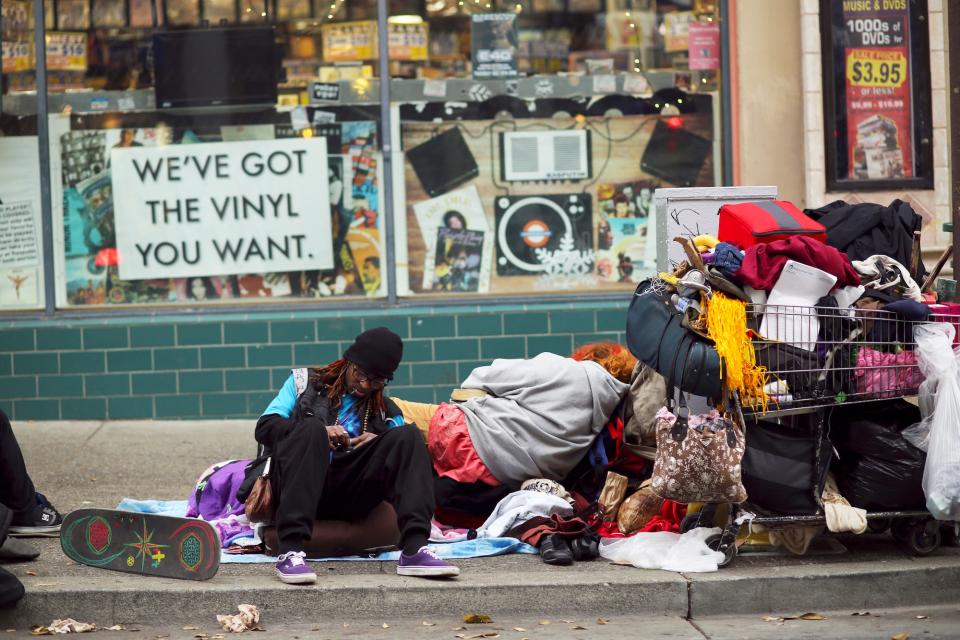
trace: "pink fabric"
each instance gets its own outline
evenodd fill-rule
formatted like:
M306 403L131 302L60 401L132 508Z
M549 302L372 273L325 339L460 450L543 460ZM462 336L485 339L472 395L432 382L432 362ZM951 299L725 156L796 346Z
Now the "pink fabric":
M902 395L904 391L915 390L924 378L917 365L916 353L912 351L905 351L898 353L885 353L863 346L858 353L855 374L858 393L870 395L872 397L896 397Z
M443 403L434 414L429 426L427 447L433 461L434 467L440 477L448 477L458 482L467 483L482 482L491 486L498 486L502 483L490 472L476 451L469 434L465 414L455 405Z

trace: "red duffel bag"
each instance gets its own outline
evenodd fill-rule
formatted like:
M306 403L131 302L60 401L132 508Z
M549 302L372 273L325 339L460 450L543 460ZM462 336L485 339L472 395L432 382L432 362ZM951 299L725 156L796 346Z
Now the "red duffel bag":
M793 235L806 235L822 242L826 242L826 230L824 226L808 217L789 201L766 200L724 205L719 209L719 240L746 249L757 244L768 243L787 238Z

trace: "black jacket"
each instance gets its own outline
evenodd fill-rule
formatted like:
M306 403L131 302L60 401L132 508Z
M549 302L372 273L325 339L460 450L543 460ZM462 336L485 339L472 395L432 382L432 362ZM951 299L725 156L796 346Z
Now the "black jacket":
M836 201L819 208L805 210L806 215L824 225L827 230L827 244L845 253L851 261L866 259L873 255L885 255L893 258L909 269L912 261L914 232L920 232L922 219L909 204L897 199L888 206L871 203L849 204L841 200ZM911 273L915 280L921 282L927 272L919 257L917 273Z
M325 426L333 425L336 421L336 413L330 406L330 400L323 393L319 393L312 384L308 384L307 388L299 397L292 413L289 419L277 414L262 415L256 424L255 437L258 443L258 457L269 455L277 440L289 429L297 427L300 422L314 420ZM390 398L384 397L384 412L371 412L367 427L369 432L379 435L388 430L387 420L403 413Z

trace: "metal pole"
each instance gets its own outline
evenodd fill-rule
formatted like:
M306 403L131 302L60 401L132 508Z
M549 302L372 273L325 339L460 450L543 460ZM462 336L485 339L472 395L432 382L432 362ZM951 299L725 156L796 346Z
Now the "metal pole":
M729 0L720 0L721 57L721 71L722 137L722 175L723 185L728 186L733 185L733 147L734 141L732 137L732 95L730 48L730 13Z
M397 300L395 240L394 211L393 203L392 148L390 101L390 84L388 26L388 0L377 0L378 45L379 65L379 88L381 123L381 142L383 174L383 190L385 242L387 285L387 304L396 304Z
M56 280L54 254L50 164L48 105L45 35L45 9L43 0L35 0L33 4L34 8L35 28L34 32L36 87L36 108L40 181L42 246L43 254L45 314L51 315L56 311Z
M950 161L951 181L951 221L953 226L952 239L953 246L952 277L955 281L960 275L958 267L960 263L960 8L954 3L944 3L947 19L948 67L948 87L950 87L948 98L950 109L949 131L951 155Z

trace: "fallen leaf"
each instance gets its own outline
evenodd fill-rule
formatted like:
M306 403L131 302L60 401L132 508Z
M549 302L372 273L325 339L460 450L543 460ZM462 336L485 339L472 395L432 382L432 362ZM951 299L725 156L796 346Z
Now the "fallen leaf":
M31 576L37 576L37 573L34 571L25 571L26 575Z
M184 630L197 630L200 628L196 626L185 626L181 628Z
M809 612L799 616L799 619L809 621L818 621L825 620L825 617L817 613Z
M919 620L923 620L928 619L928 616L924 615L918 615L914 617Z
M870 612L854 612L850 615L852 616L871 616Z
M909 640L910 636L906 633L901 633L892 637L891 640Z
M464 622L471 624L485 624L492 623L492 619L489 615L483 614L472 613L464 615Z
M575 623L575 620L560 620L564 623L571 624Z
M525 628L519 627L514 627L513 630L517 632L525 632L526 630Z
M386 623L384 623L380 626L385 629L391 628L390 627L390 625Z
M541 625L547 625L551 624L551 621L549 620L542 620L538 623Z
M117 624L110 627L106 628L106 630L111 631L122 631L127 629L121 625Z
M53 632L48 628L44 626L40 625L36 625L31 628L31 634L36 636L43 635L53 635Z
M461 626L457 627L451 629L454 631L462 631L466 629L465 627Z
M596 624L601 625L607 625L609 622L609 620L601 618L597 618Z
M422 625L425 626L435 626L435 623L426 621L422 621Z
M779 617L769 616L764 616L761 621L770 622L781 622L785 619Z
M575 626L571 627L571 630L586 630L586 627L584 627L580 625L573 625Z

